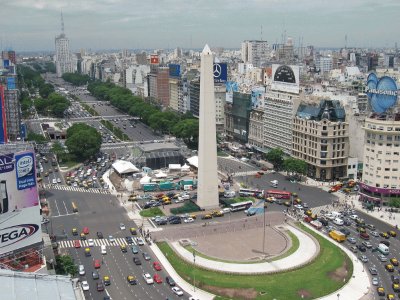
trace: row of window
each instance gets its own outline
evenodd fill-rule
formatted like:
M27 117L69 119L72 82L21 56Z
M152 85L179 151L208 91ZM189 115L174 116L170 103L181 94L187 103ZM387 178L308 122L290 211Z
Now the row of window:
M387 151L384 153L388 156L393 155L399 156L400 154L400 152L395 152ZM370 152L375 153L375 149L371 149L367 147L366 149L368 153L370 150ZM377 154L383 154L383 151L377 151ZM398 145L397 146L398 148Z
M380 125L381 126L377 126L372 124L368 124L368 126L367 127L374 130L379 130L384 131L385 129L385 127ZM386 131L400 131L400 127L386 127Z
M390 187L392 189L397 189L399 186L395 184L391 184ZM363 181L368 185L373 185L373 182L366 180ZM388 184L384 184L383 187L384 188L389 188L389 185ZM379 188L381 187L381 185L377 183L377 184L374 185Z

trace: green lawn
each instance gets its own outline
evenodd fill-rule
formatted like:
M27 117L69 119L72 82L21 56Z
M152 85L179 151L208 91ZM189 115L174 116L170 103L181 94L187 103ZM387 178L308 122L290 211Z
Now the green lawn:
M353 272L353 266L351 260L337 247L329 241L321 237L307 228L303 227L301 228L310 233L317 239L320 244L321 250L317 258L310 264L302 268L295 270L272 275L232 275L201 269L188 263L179 258L166 242L158 243L159 247L182 278L191 283L193 282L193 273L195 271L196 285L213 293L217 293L216 288L220 296L232 299L239 299L244 298L244 295L254 295L246 299L287 300L302 299L300 295L304 295L303 299L314 299L331 293L337 290L344 285L343 277L335 276L335 272L346 263L348 271L345 276L347 283ZM223 292L235 292L234 296L229 296Z
M171 213L176 215L177 214L182 214L195 212L200 211L200 209L196 204L191 201L186 201L183 205L179 207L173 208L170 211Z
M247 264L251 264L269 261L269 262L278 260L286 257L294 253L299 247L299 241L297 237L292 232L288 231L286 233L288 234L291 240L292 244L290 248L287 251L280 255L266 260L243 261L238 261L226 260L214 257L208 256L197 250L191 246L190 245L185 247L183 247L191 253L195 252L197 256L216 261L232 263Z
M152 208L145 209L141 211L140 210L140 215L144 217L151 217L160 216L164 216L164 214L162 210L160 208L156 207L152 207Z

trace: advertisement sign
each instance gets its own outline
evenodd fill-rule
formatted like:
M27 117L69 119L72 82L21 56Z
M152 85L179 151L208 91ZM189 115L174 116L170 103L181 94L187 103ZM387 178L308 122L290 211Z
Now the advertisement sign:
M169 76L172 77L179 77L180 75L180 65L178 64L169 64Z
M238 83L236 82L231 81L227 81L226 84L226 91L230 93L237 92L239 91Z
M7 142L7 129L6 118L5 105L4 88L1 84L0 87L0 144L3 144Z
M395 195L398 196L400 195L400 190L398 189L380 188L375 187L371 186L365 184L360 182L359 184L362 189L368 191L372 193L379 193L385 196Z
M366 93L373 111L377 113L384 113L388 109L392 107L396 104L398 96L398 89L395 81L392 77L384 76L379 79L374 73L370 73L367 79Z
M40 224L40 210L36 185L34 152L31 150L22 152L5 154L0 155L0 254L15 250L41 241Z
M225 83L227 80L227 64L225 63L215 63L214 62L213 67L214 83Z
M150 55L150 64L159 64L159 59L158 55Z
M287 92L292 93L299 94L299 66L294 66L284 65L272 64L272 78L271 89L277 91Z
M253 87L251 93L251 107L252 109L256 108L260 108L264 105L263 101L265 93L265 87Z
M16 77L7 77L7 88L8 90L12 89L16 89L15 78Z

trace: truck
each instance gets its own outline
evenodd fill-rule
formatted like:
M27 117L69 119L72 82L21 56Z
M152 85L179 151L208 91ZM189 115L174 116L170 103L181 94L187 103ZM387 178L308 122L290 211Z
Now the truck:
M346 238L345 234L341 232L336 230L333 230L329 232L329 235L330 237L338 242L342 242L346 240Z
M322 224L321 222L316 220L312 220L310 223L313 227L319 230L322 228Z
M144 184L143 187L143 191L146 192L153 191L157 190L158 186L157 184L151 183L147 183L149 184Z
M160 182L158 186L161 191L171 190L175 189L175 184L173 182L167 181L165 182Z
M184 186L192 186L194 188L198 187L197 186L197 181L196 181L192 179L184 179L179 182L180 189L184 189Z

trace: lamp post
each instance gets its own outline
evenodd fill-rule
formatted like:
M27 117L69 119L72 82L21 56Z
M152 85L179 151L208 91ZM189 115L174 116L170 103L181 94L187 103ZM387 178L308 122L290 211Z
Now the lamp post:
M339 300L340 296L339 292L337 295L338 300Z
M193 261L194 265L193 272L193 288L194 292L196 291L195 280L195 261L196 255L194 249L193 252Z

